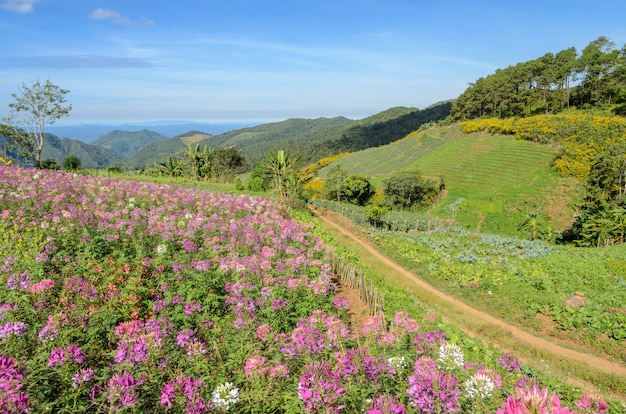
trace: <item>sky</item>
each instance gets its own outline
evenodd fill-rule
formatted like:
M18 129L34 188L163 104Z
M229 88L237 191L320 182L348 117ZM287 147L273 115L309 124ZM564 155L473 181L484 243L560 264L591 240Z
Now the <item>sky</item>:
M608 37L620 49L626 42L626 0L607 0L593 4L587 0L551 1L383 0L0 0L0 118L5 118L21 86L39 78L70 91L65 97L72 108L69 116L58 120L56 124L107 123L177 120L205 122L266 122L292 118L345 117L358 120L398 105L423 109L435 103L460 96L469 84L500 69L572 47L579 52L600 36Z

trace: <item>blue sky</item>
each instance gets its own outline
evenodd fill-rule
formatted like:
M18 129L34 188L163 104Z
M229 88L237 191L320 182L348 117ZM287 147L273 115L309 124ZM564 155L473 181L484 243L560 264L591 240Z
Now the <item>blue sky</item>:
M0 118L7 116L9 104L23 82L48 79L71 92L66 96L73 107L70 115L56 124L166 120L208 121L276 121L294 117L310 118L344 116L356 120L395 106L426 107L439 101L458 97L470 83L499 69L574 46L579 51L601 35L610 38L620 49L626 42L626 1L620 0L599 2L534 0L524 2L449 0L175 0L0 0Z

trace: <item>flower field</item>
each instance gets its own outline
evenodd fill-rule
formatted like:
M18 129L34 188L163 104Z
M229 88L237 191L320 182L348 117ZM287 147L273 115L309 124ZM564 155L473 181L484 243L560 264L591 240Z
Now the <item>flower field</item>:
M536 380L514 355L463 349L434 324L434 319L400 312L386 321L374 316L361 328L351 327L346 298L338 294L331 264L332 251L307 226L293 219L276 202L266 199L208 192L181 187L0 166L0 412L187 413L449 413L453 412L500 413L612 413L601 396L590 394L558 396ZM467 359L467 355L484 355L478 360Z

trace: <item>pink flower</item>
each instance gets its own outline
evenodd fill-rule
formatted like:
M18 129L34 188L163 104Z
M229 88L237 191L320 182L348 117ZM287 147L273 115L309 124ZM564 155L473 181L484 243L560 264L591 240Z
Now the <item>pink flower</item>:
M560 400L555 393L548 397L548 388L540 389L538 386L533 385L525 387L516 387L516 397L510 395L506 402L497 410L497 414L524 414L530 412L540 414L577 414L576 411L571 410L567 407L560 407Z

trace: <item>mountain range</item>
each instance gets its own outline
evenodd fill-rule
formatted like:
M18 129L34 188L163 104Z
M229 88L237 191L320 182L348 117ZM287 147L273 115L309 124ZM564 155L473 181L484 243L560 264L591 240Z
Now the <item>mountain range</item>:
M314 161L325 156L344 151L351 152L366 148L384 145L402 138L426 123L443 120L450 113L451 101L445 101L422 110L409 107L395 107L360 120L353 120L343 117L307 119L303 118L293 118L282 121L250 126L214 135L205 131L192 129L180 134L170 137L153 130L144 128L132 131L117 129L109 130L88 143L77 139L61 138L51 133L59 128L47 127L41 157L42 161L50 159L61 163L64 158L70 155L78 156L84 168L102 168L116 166L131 170L146 169L166 160L169 155L177 156L190 144L206 145L213 148L234 146L240 150L250 166L255 165L267 152L285 149L306 161ZM0 137L0 150L17 159L8 149L6 138ZM79 126L73 131L85 133L87 126ZM188 126L204 126L208 124L184 124ZM91 131L97 131L103 125L96 125Z

